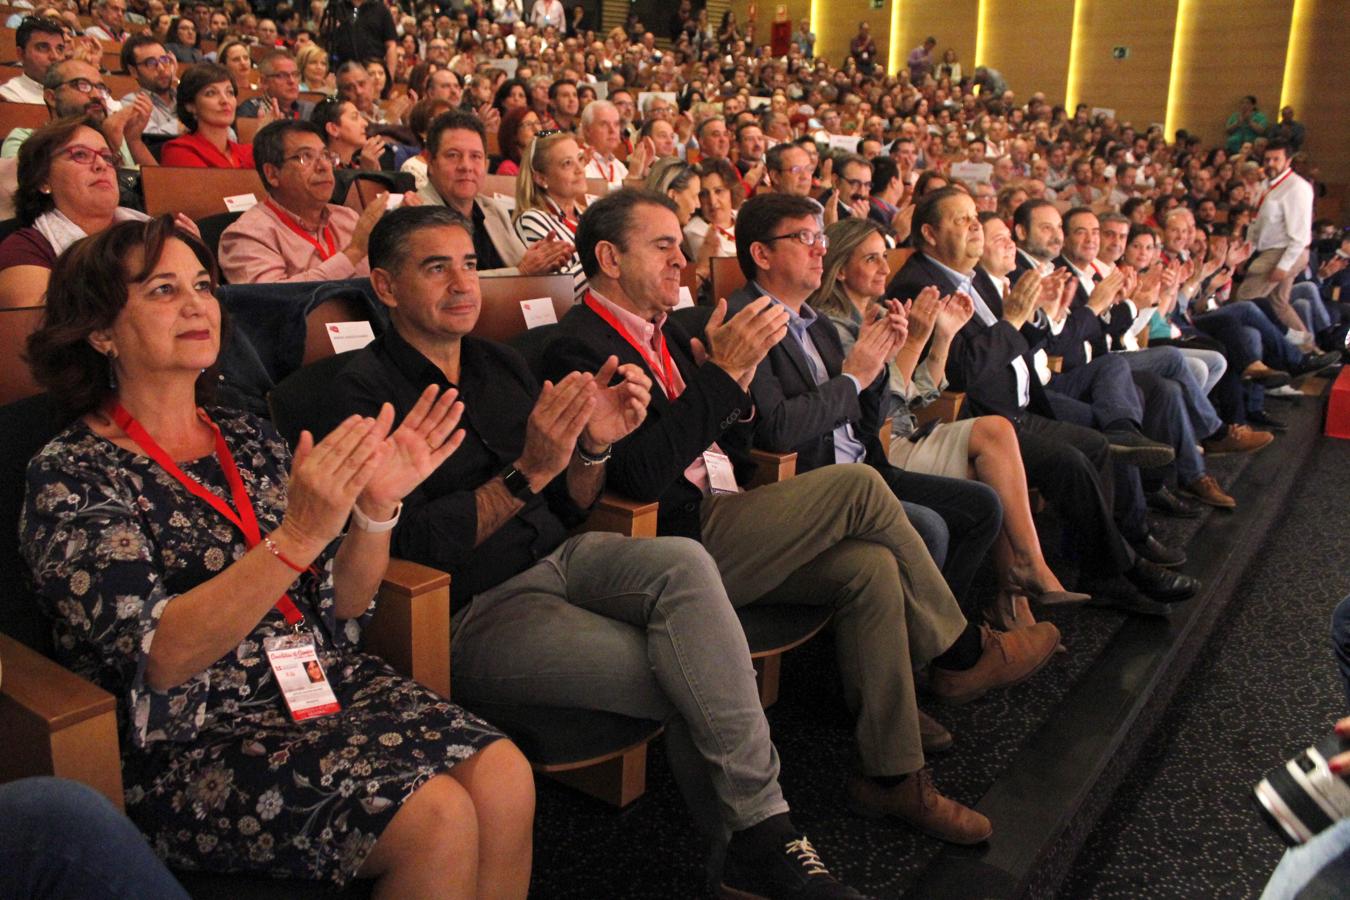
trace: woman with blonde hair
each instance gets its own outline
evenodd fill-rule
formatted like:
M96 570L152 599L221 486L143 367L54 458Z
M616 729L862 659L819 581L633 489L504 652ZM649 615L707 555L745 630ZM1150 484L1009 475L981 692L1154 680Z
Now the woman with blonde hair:
M908 307L908 335L889 372L889 396L893 438L888 453L891 464L915 473L980 481L996 491L1004 509L1003 526L993 551L999 590L994 609L984 612L989 622L1006 629L1034 624L1028 597L1051 603L1082 602L1088 597L1066 591L1045 560L1034 525L1016 433L1011 423L1001 416L984 416L920 427L910 409L931 404L946 385L945 366L952 339L973 315L973 300L960 294L940 298L936 287L928 287ZM832 319L847 355L856 340L862 324L884 293L889 274L884 235L872 220L849 217L827 227L829 246L823 261L822 285L808 301L815 311Z
M318 44L309 44L297 50L296 61L301 77L301 91L322 92L331 96L337 92L335 78L330 71L327 52Z
M514 222L517 233L527 248L551 235L574 246L580 216L586 205L586 180L584 169L586 158L572 133L543 132L530 143L522 157L516 184L516 205ZM586 278L576 251L556 271L573 275L575 296L579 300L586 288Z

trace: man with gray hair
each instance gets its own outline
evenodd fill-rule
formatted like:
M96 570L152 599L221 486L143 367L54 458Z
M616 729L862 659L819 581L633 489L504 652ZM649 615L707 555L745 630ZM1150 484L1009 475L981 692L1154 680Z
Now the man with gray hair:
M278 49L266 53L259 63L262 92L238 105L237 115L242 118L308 120L314 108L314 103L299 99L300 73L295 60L287 51Z
M122 43L130 36L124 27L127 8L127 0L94 0L90 10L96 22L85 29L85 35L103 41Z
M585 172L587 178L604 179L612 190L622 187L624 179L628 177L628 167L614 155L621 142L620 115L617 107L609 100L595 100L588 104L581 113L580 128L587 157Z

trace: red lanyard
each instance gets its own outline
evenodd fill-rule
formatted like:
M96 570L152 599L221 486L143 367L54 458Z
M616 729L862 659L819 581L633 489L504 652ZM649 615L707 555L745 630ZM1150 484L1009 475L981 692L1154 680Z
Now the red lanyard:
M257 518L233 457L218 426L199 411L199 416L211 427L215 435L215 453L225 475L234 503L234 508L181 470L163 449L134 417L115 399L110 407L113 420L148 456L192 494L205 502L238 528L245 537L246 545L251 549L262 540ZM288 594L283 594L275 604L289 625L295 625L303 621L303 617Z
M575 237L577 232L577 222L572 221L568 216L563 213L560 206L554 202L551 198L545 197L546 202L564 227Z
M1293 174L1293 168L1289 167L1275 180L1269 185L1258 200L1255 208L1259 210L1271 192L1286 180Z
M286 227L314 247L322 261L326 261L337 253L336 238L331 226L324 226L322 233L324 240L324 245L320 245L319 241L308 233L296 220L269 199L264 201L268 207Z
M678 397L680 392L675 382L674 374L677 370L667 346L663 332L657 327L656 333L659 363L653 358L648 348L644 347L605 306L593 297L588 290L584 299L589 308L623 337L641 356L660 384L668 399L673 401Z
M597 166L597 170L604 174L606 182L610 184L614 183L614 166L612 162L606 166L599 153L593 151L592 154ZM600 168L605 165L605 168Z
M720 226L713 226L720 235L732 243L733 247L735 243L735 238L734 233Z

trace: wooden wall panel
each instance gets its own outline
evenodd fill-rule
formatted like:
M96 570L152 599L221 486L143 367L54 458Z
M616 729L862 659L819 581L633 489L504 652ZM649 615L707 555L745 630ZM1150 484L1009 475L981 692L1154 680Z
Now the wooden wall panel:
M974 71L979 0L898 0L901 5L899 40L899 66L903 67L910 51L930 35L938 40L935 57L940 60L943 52L949 48L955 49L965 75Z
M827 56L831 63L837 66L847 57L849 45L857 33L859 22L867 21L878 49L877 60L882 67L886 66L890 43L889 37L892 4L898 0L887 0L879 10L872 9L870 3L834 0L817 0L818 8L817 23L817 54Z
M1141 15L1137 5L1116 0L1078 0L1079 30L1074 48L1073 71L1074 84L1070 85L1071 102L1085 102L1091 106L1116 109L1118 119L1129 121L1141 130L1151 123L1165 121L1178 0L1151 0L1147 15ZM1116 45L1129 47L1128 59L1113 60L1111 52Z
M1307 135L1303 149L1309 153L1325 181L1343 187L1350 183L1350 93L1343 78L1345 49L1350 40L1350 20L1344 0L1300 0L1301 14L1286 80L1283 102L1295 107L1295 118L1306 125ZM1273 117L1279 114L1273 101L1262 105ZM1350 206L1342 205L1341 222L1350 221Z
M1074 0L1043 0L1030 4L1022 0L984 0L985 7L982 63L1001 72L1012 90L1023 100L1035 91L1043 92L1052 104L1064 103L1073 23Z
M1245 94L1256 94L1260 109L1271 117L1277 112L1289 37L1293 0L1180 0L1179 38L1182 42L1173 79L1171 129L1183 128L1200 136L1205 143L1216 143L1222 136L1225 121Z

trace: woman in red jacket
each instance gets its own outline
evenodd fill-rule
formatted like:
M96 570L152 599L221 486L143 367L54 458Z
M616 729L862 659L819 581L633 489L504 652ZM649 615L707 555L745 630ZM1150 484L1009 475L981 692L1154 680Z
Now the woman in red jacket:
M161 151L161 164L165 166L223 168L254 168L253 146L232 141L230 132L238 102L234 77L228 69L213 63L201 63L190 67L182 74L177 91L177 113L189 132L166 142Z

